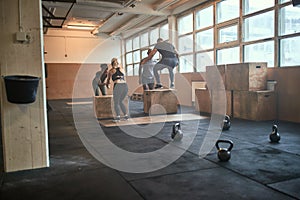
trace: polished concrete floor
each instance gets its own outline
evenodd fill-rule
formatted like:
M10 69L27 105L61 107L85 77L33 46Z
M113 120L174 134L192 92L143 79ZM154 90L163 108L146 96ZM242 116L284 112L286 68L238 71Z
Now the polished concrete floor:
M232 140L234 144L231 154L231 159L227 162L220 162L217 157L216 147L203 157L199 157L199 150L211 122L209 118L198 121L193 120L181 122L183 126L196 128L197 134L191 145L178 160L163 168L149 173L132 173L119 171L104 164L95 159L84 146L82 141L77 133L81 128L87 133L93 134L94 127L90 125L89 116L84 114L93 108L91 104L76 105L80 110L74 110L71 105L66 103L71 100L54 100L49 102L48 118L49 122L50 168L22 171L10 173L3 173L3 163L1 163L0 186L0 200L27 199L33 200L86 199L103 199L107 200L114 199L127 199L131 200L140 199L192 199L281 199L300 199L300 124L277 121L281 138L278 144L270 143L268 137L272 128L273 121L256 122L238 119L232 119L232 124L229 131L223 131L220 138ZM133 137L123 133L122 127L101 127L105 134L115 145L130 152L141 153L150 152L160 149L171 142L170 135L174 122L168 122L163 124L159 133L152 137L146 139ZM138 103L131 111L131 117L137 117L142 116L142 109ZM84 124L84 128L78 127L74 119L73 113L77 113L75 118L81 116L79 124ZM192 112L191 108L185 108L180 111ZM186 138L188 133L184 132Z

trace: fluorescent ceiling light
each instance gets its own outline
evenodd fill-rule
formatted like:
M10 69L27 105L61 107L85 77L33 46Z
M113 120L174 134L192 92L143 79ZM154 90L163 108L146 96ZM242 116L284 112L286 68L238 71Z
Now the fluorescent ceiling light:
M86 30L92 30L96 27L94 26L92 26L78 25L67 25L67 28L70 29Z

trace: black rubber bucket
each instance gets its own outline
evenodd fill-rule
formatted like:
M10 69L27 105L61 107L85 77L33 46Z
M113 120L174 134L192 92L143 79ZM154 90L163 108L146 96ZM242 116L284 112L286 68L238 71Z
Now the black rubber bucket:
M8 102L20 104L32 103L35 102L38 85L40 79L41 78L32 76L26 75L13 75L9 76L5 76L4 78L6 90L7 98Z

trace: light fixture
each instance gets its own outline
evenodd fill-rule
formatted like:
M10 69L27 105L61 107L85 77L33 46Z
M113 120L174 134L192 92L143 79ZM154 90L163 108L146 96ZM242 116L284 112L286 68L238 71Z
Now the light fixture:
M67 28L70 29L85 30L92 30L96 27L95 26L81 25L67 25Z

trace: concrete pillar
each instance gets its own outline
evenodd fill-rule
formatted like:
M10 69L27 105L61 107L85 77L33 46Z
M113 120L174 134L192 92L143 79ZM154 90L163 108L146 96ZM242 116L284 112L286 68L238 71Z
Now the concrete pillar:
M177 32L176 21L176 17L173 15L169 16L168 17L169 33L169 39L170 43L171 43L177 48L178 48L178 44L176 43L177 39Z
M35 102L26 104L21 104L11 103L7 101L5 84L3 78L1 78L0 84L1 116L4 163L4 170L7 172L46 167L50 166L49 165L48 140L47 123L45 85L44 71L43 44L42 22L41 11L41 0L0 0L0 38L1 42L0 49L0 73L2 77L8 75L28 75L40 77L40 79Z

